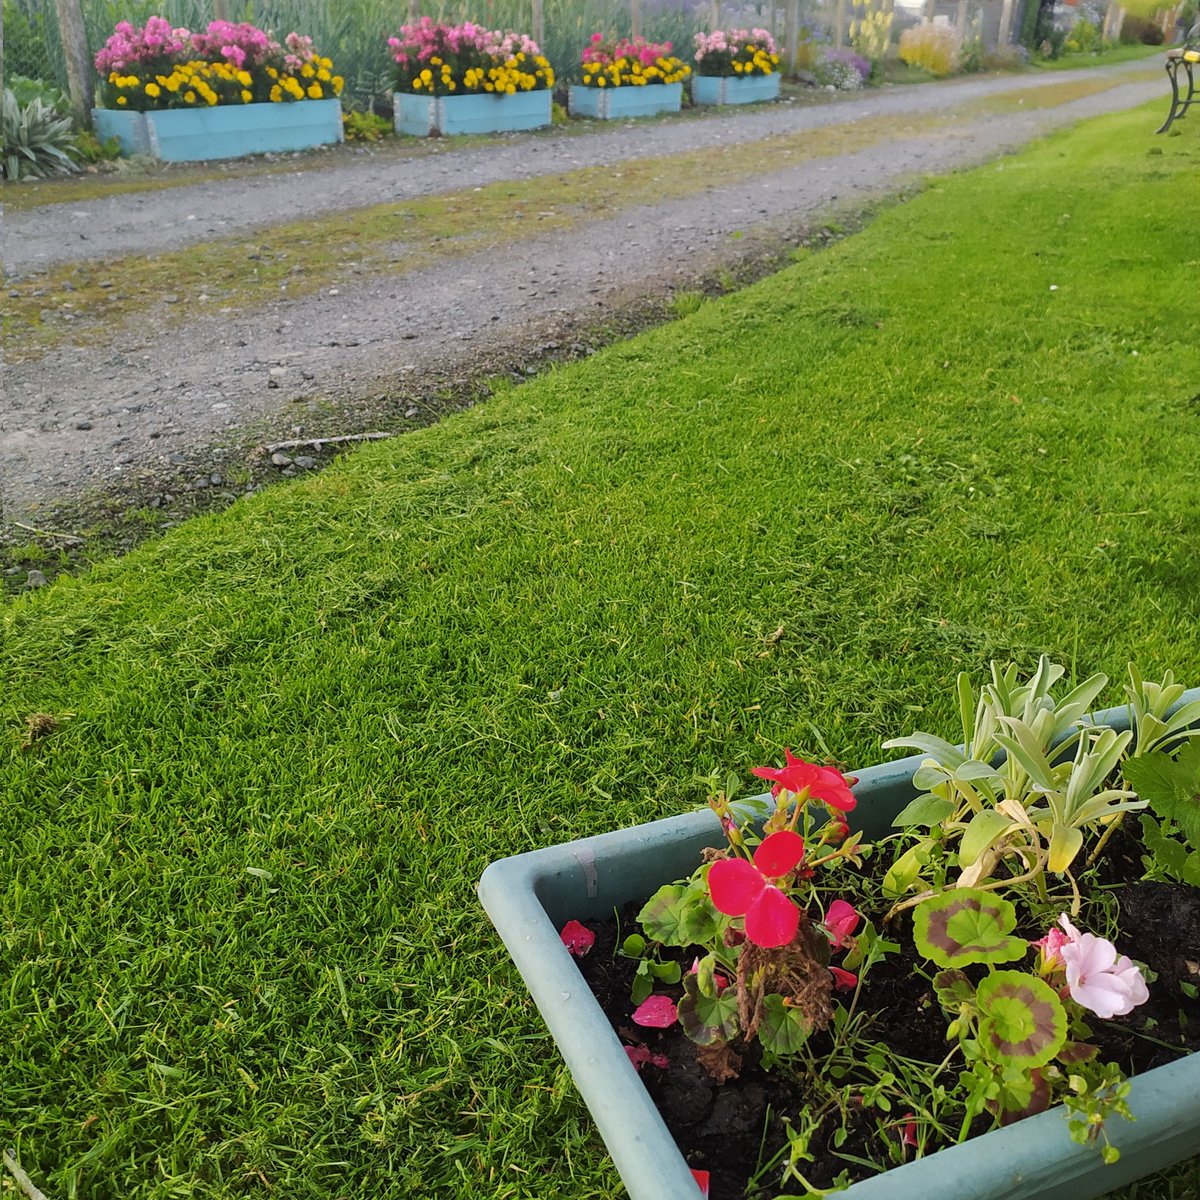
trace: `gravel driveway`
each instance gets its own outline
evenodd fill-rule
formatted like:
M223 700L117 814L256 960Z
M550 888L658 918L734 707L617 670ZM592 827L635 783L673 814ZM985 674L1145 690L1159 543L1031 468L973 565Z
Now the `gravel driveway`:
M157 478L169 487L230 488L213 448L238 448L311 430L355 432L370 424L397 431L426 417L418 397L436 385L467 385L485 369L525 370L548 356L586 353L603 321L786 246L832 206L895 194L923 176L985 162L1083 117L1129 108L1165 92L1143 61L1104 70L1109 89L1067 103L990 115L976 107L958 119L913 129L867 148L763 172L734 184L716 181L711 190L588 219L523 242L519 261L530 264L500 300L490 286L489 254L456 258L452 266L395 276L353 274L315 295L275 300L243 314L196 309L182 327L157 320L152 305L136 328L79 340L7 368L0 438L0 482L5 520L35 523L58 504L87 494L114 495ZM299 172L243 177L12 212L5 217L5 264L10 277L26 278L56 264L196 246L267 225L502 181L558 174L584 166L762 139L886 116L950 114L980 98L1099 77L1094 71L966 79L679 119L498 138L485 146L432 142L405 156L365 153ZM632 255L650 286L631 290L612 267ZM314 461L295 449L304 461L276 463L288 474Z

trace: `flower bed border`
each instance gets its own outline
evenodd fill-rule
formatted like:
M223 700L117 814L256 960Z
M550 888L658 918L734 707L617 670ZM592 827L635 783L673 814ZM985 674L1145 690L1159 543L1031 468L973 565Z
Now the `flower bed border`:
M536 1002L601 1133L632 1200L697 1200L697 1187L689 1169L621 1045L557 932L569 919L600 919L663 884L690 874L704 848L726 844L717 817L707 809L504 859L489 865L478 886L480 898ZM843 1193L849 1200L992 1200L1019 1195L1025 1200L1088 1200L1194 1154L1200 1142L1200 1053L1133 1078L1128 1102L1137 1123L1114 1122L1108 1131L1122 1158L1106 1167L1095 1149L1072 1143L1060 1107L866 1179ZM855 822L869 838L888 831L891 817L916 794L911 777L925 756L918 755L857 771ZM1128 709L1124 706L1091 714L1094 723L1128 729ZM1184 694L1180 704L1200 699L1199 687Z
M548 89L537 89L512 95L470 94L451 96L422 96L409 93L393 93L394 109L394 126L397 133L424 137L436 133L445 136L494 132L516 132L549 126L552 122L552 92Z
M744 104L775 100L779 97L781 76L778 71L767 75L722 77L698 75L692 77L692 101L698 105L725 105Z
M167 109L144 112L129 112L111 109L94 109L92 114L96 136L103 141L115 136L120 142L122 155L144 155L170 162L199 161L302 150L343 141L341 102L335 98L279 103L255 103L240 105L219 105L197 109Z
M671 84L651 84L640 86L599 87L579 85L570 85L568 106L571 115L591 117L599 119L621 119L656 115L680 111L682 104L682 81Z

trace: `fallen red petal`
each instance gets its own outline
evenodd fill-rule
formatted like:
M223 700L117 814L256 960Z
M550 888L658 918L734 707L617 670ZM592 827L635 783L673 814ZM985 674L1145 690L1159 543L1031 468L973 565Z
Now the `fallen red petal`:
M560 934L561 940L571 954L577 957L582 957L589 952L595 941L595 934L576 920L570 920L563 928Z
M710 1182L710 1173L704 1170L692 1169L690 1170L700 1190L700 1195L707 1200L710 1194L709 1190Z
M675 1002L665 995L652 995L637 1008L632 1015L633 1022L641 1027L666 1028L674 1024L678 1018Z

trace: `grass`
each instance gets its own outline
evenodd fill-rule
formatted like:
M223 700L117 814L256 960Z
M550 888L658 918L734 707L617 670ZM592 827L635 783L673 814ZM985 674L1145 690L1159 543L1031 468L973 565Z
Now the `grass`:
M3 323L10 364L28 361L67 341L81 342L144 323L148 297L159 320L185 326L199 309L247 310L286 291L291 298L313 293L355 274L382 273L397 276L495 246L510 246L587 219L597 219L661 200L665 185L676 198L709 190L726 180L766 175L822 157L847 154L889 140L947 128L982 115L1055 107L1117 86L1129 80L1086 79L1034 87L968 102L940 114L870 117L811 130L663 156L632 159L522 180L501 182L401 203L388 203L292 222L151 257L141 256L69 263L9 283Z
M473 899L473 882L492 858L676 811L703 799L694 775L830 745L851 764L878 760L880 739L915 727L950 731L954 672L1047 651L1081 675L1127 663L1200 680L1199 351L1187 315L1196 261L1189 206L1200 150L1193 135L1150 143L1150 107L1062 134L1006 162L942 181L856 235L760 284L420 432L352 454L323 474L260 494L115 561L9 604L0 617L0 778L0 1138L51 1195L92 1200L186 1197L607 1198L623 1193L544 1029ZM59 723L21 750L35 713Z

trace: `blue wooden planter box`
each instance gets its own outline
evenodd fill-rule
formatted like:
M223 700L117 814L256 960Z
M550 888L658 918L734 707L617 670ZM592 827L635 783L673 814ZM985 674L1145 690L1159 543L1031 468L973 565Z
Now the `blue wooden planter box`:
M697 75L692 78L692 101L698 105L722 105L745 104L778 99L781 76L777 71L770 74L745 77L718 77Z
M598 88L593 86L572 85L569 90L569 110L572 115L608 119L632 118L680 111L682 100L682 83Z
M688 1167L622 1045L557 933L569 919L602 919L694 870L705 848L727 844L717 817L707 809L504 859L488 866L478 886L479 896L554 1037L633 1200L698 1200L698 1190ZM1105 1166L1096 1148L1072 1143L1061 1106L858 1182L838 1196L858 1200L1088 1200L1196 1153L1200 1143L1200 1052L1134 1077L1128 1099L1136 1123L1113 1118L1106 1130L1122 1153L1118 1164ZM918 755L856 771L854 823L871 839L890 832L892 817L918 794L911 779L925 757ZM1128 729L1128 707L1092 713L1092 722ZM1200 689L1192 689L1178 703L1200 702ZM745 802L746 820L757 816L753 800Z
M238 157L253 154L296 151L343 140L341 104L338 98L294 102L220 105L198 109L173 109L141 113L106 109L93 109L95 135L102 141L117 137L123 155L145 155L172 162L197 161Z
M480 94L434 97L402 93L394 94L394 125L398 133L422 136L438 133L448 135L522 131L551 125L552 94L547 88L508 95Z

